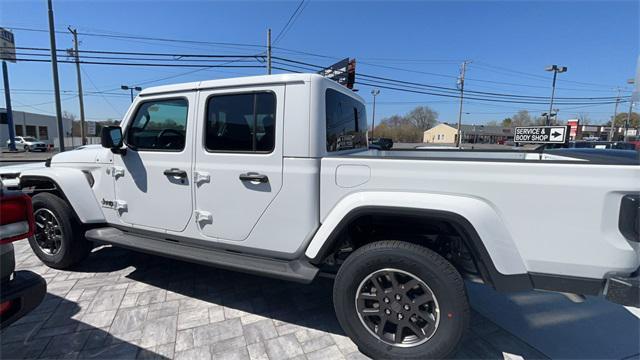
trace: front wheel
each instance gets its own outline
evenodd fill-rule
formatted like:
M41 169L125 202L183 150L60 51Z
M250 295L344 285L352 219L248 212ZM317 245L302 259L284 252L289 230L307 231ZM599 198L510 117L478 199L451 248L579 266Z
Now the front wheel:
M88 256L92 248L92 243L85 239L82 225L77 221L71 208L64 200L55 195L48 193L39 193L32 197L35 225L35 235L29 238L30 246L38 258L47 266L58 269L67 269L78 263Z
M453 266L438 254L424 247L409 243L396 241L380 241L361 247L348 257L338 272L334 285L333 297L336 314L341 326L363 353L373 358L413 359L444 358L454 351L469 323L469 306L462 278Z

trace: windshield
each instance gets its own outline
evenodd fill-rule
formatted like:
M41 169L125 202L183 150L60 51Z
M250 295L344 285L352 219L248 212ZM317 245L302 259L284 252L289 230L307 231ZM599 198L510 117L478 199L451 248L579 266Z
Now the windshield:
M36 141L38 140L33 137L30 137L26 136L28 137L23 137L23 140L28 141Z

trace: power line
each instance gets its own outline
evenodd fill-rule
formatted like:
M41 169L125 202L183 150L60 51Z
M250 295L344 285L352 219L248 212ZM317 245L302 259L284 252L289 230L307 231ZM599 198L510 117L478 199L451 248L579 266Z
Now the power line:
M156 41L163 42L186 43L192 44L215 45L233 46L255 48L263 48L266 46L262 45L243 43L220 42L178 39L155 37L131 35L118 35L101 33L83 32L78 32L78 35L100 37L122 39L134 39ZM15 30L38 32L48 32L48 30L42 29L19 27L9 27L10 29ZM67 34L66 31L55 30L56 33Z
M274 45L282 38L283 38L286 33L293 26L294 18L297 19L297 17L304 9L301 10L302 5L305 3L305 0L301 0L300 2L294 11L290 16L288 20L285 25L278 34L273 42L273 46Z
M133 40L132 39L156 41L171 43L185 43L205 45L224 46L239 46L245 48L266 48L265 45L250 44L244 43L223 42L201 41L144 36L119 33L113 34L89 32L78 32L79 35ZM360 64L399 71L453 79L457 78L456 76L390 66L377 64L364 61L359 61ZM467 78L467 80L493 84L512 86L536 88L548 88L545 86L539 86L528 84L504 82L472 78ZM320 54L310 52L278 47L272 47L279 50L297 54L301 54L316 57L332 59L338 59L339 57ZM495 68L510 72L519 73L541 81L544 77L540 75L530 74L501 67L498 67L484 63L487 65L480 65ZM603 87L610 88L609 85L567 80L562 81L593 87ZM15 30L46 32L48 30L23 27L9 27ZM557 87L557 89L575 91L583 91L581 90ZM300 10L297 6L298 16L304 9ZM66 31L55 31L58 33L66 34ZM392 59L400 62L404 59ZM306 8L308 2L303 6ZM300 6L305 2L301 1ZM293 16L297 13L294 11ZM606 91L611 93L611 90ZM283 28L282 35L285 28ZM284 36L279 34L280 37Z
M387 83L391 82L391 85L403 84L408 87L428 88L442 91L445 93L457 94L459 90L458 89L419 83L384 77L359 73L356 76L373 79ZM275 63L308 71L316 71L323 68L322 66L314 64L278 57L273 58L282 61L276 61ZM548 100L549 98L545 96L521 95L500 93L477 91L469 90L465 90L466 92L493 97L500 98L498 97L514 98L531 99ZM613 100L618 97L557 97L557 99L572 100ZM286 71L289 69L281 69Z
M93 81L91 77L86 70L81 68L83 73L84 73L87 78L94 89L99 92L99 91L96 85ZM121 111L118 111L114 105L108 100L104 94L100 94L105 103L107 103L115 112L116 113L121 113Z
M211 68L264 68L264 65L226 65L222 64L218 65L189 64L155 63L131 63L117 62L95 61L80 61L80 64L106 65L119 66L139 66L162 67L188 67ZM41 59L20 58L16 58L16 61L33 62L51 62L51 60ZM75 61L61 60L57 62L64 63L75 63Z

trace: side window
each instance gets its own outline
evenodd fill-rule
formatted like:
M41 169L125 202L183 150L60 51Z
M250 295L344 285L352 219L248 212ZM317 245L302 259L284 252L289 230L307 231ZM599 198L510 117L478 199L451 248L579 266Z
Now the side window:
M126 136L127 144L140 150L154 150L179 151L184 149L188 108L188 103L186 99L168 99L166 100L152 100L141 104L138 109L134 119L127 131Z
M365 108L362 103L344 94L332 89L327 89L325 94L326 108L326 136L327 150L328 152L360 148L367 148L367 143L366 134L367 124Z
M275 115L276 101L275 94L268 92L250 93L212 96L207 101L207 107L205 137L205 146L208 151L262 152L272 152L275 144Z

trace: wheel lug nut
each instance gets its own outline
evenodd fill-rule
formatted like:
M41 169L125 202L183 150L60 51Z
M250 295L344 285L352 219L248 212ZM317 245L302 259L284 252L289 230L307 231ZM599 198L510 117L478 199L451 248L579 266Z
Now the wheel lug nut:
M402 297L398 294L396 294L395 297L396 300L400 300L401 298Z
M404 310L409 311L410 310L410 306L408 305L404 305Z
M389 309L385 309L385 314L390 315L391 313L391 312Z
M386 297L382 300L386 303L389 303L391 301Z
M400 321L401 320L403 319L403 315L402 314L398 314L397 317Z

